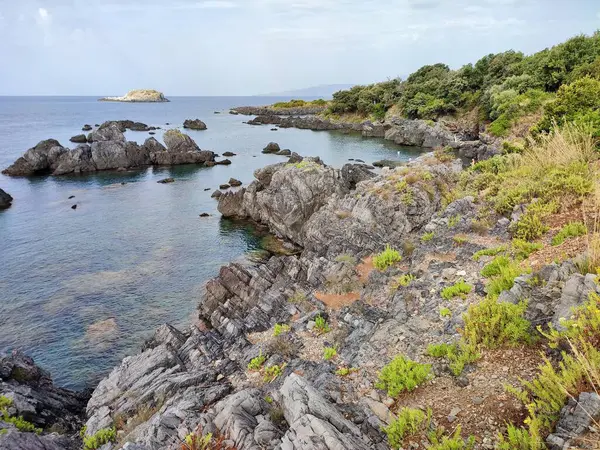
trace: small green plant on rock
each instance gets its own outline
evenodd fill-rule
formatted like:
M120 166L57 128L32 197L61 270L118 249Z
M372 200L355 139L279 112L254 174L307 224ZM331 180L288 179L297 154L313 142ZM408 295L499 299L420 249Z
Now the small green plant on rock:
M273 365L269 366L264 369L263 380L266 384L272 382L276 379L283 374L283 371L288 364L284 363L280 365Z
M343 377L350 375L352 373L358 372L359 369L357 368L352 368L342 367L338 369L337 369L335 373L337 375Z
M337 355L337 349L334 347L325 347L324 350L323 355L324 359L328 361L336 357Z
M274 327L273 336L276 337L284 333L286 333L290 331L290 326L286 324L282 324L276 323Z
M315 318L315 326L314 328L318 334L323 334L327 333L331 331L331 329L326 319L319 314Z
M430 344L427 349L427 355L438 358L446 358L448 361L448 366L454 375L457 376L461 375L466 365L475 362L480 356L475 346L462 341L456 344Z
M32 432L38 434L42 432L42 428L36 428L34 424L26 420L21 416L14 417L9 415L8 408L12 406L13 401L9 398L0 394L0 420L13 425L21 432Z
M461 219L461 217L460 215L456 215L451 217L448 219L448 226L449 228L453 228L457 225L458 225Z
M116 429L113 427L109 428L105 428L100 430L91 436L84 436L83 441L84 446L84 450L95 450L110 442L116 442Z
M436 430L429 433L428 438L430 445L426 447L429 450L470 450L474 449L476 443L475 439L472 435L465 441L461 436L461 428L459 424L452 435L445 435Z
M428 242L432 240L434 236L434 232L429 232L422 235L421 240L423 242Z
M553 237L551 242L554 247L561 244L568 238L581 236L587 234L587 227L581 222L571 222L567 224Z
M482 258L480 257L489 256L495 256L506 251L508 247L504 246L498 246L500 247L489 248L480 250L474 253L472 258L474 261L478 261Z
M496 448L499 450L542 450L546 449L543 438L539 435L539 430L534 429L518 428L511 424L509 424L507 428L506 434L498 434L498 443Z
M521 239L516 238L512 240L512 246L511 250L517 260L522 260L526 259L533 253L539 250L543 247L541 243L531 243Z
M390 245L386 245L386 247L384 251L378 254L373 257L373 263L374 267L381 271L385 270L389 267L402 260L399 252L391 247Z
M253 371L259 371L265 363L266 359L265 355L262 354L262 350L260 350L259 355L251 360L249 364L248 365L248 370Z
M389 396L394 398L404 391L411 391L427 380L430 376L432 367L428 364L421 364L413 361L401 355L394 358L390 363L383 368L379 375L379 380L376 386L379 389L385 390Z
M441 297L447 300L450 300L455 297L459 297L464 298L470 293L473 287L467 283L463 280L460 280L453 285L445 288L441 292Z
M412 436L414 436L423 431L427 426L431 418L431 411L428 409L427 415L423 410L404 407L398 414L397 418L390 423L389 426L383 428L383 430L386 434L390 445L393 449L399 449L403 447L405 440Z
M497 256L489 263L484 266L481 272L481 275L486 278L488 278L499 275L501 272L502 268L507 267L510 263L509 257L504 256Z
M513 287L515 279L521 275L528 272L529 270L522 269L518 263L513 261L508 264L509 265L499 267L499 272L496 276L492 277L486 288L488 295L488 297L496 299L504 291L509 290Z
M440 316L445 318L446 317L450 317L452 314L451 310L449 308L443 307L441 308L440 309Z
M410 283L416 279L416 277L411 274L404 274L399 277L393 282L392 283L392 287L393 289L397 289L401 287L407 287Z

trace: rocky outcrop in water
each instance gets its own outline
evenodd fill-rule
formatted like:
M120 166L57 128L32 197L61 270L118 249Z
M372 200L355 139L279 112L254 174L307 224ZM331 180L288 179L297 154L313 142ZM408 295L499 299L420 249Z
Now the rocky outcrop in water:
M199 119L186 119L184 122L183 127L187 129L198 130L206 130L207 128L206 124L202 121Z
M118 97L107 97L99 99L99 101L127 102L133 103L144 102L154 103L163 102L169 102L169 99L165 98L164 94L158 91L149 89L139 89L130 91L124 96Z
M13 199L10 195L1 189L0 190L0 209L4 209L9 207L12 203Z
M54 450L77 449L81 447L79 431L83 424L83 416L89 395L55 387L49 374L35 364L32 359L17 351L7 357L0 357L0 395L9 400L10 404L7 409L8 417L21 417L40 430L40 434L19 431L13 424L5 422L0 414L0 430L7 429L6 433L0 432L0 449Z
M153 138L147 139L143 145L127 141L123 133L124 129L135 129L138 123L127 121L112 121L105 123L91 133L88 140L92 145L82 144L72 150L61 146L59 142L53 139L43 141L28 151L12 165L1 173L13 176L23 176L45 174L58 175L137 167L151 165L204 164L216 160L212 151L202 151L190 137L176 130L168 130L163 137L167 148Z

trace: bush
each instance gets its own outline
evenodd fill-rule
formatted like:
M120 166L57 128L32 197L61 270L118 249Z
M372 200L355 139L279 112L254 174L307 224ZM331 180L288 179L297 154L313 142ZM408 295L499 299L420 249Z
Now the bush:
M562 244L565 240L571 237L576 237L581 236L587 234L587 227L581 222L570 222L563 227L553 238L551 243L554 246Z
M498 439L499 439L497 447L498 450L542 450L546 449L543 438L539 435L539 431L531 430L533 429L518 428L509 423L506 434L499 434Z
M266 359L265 355L262 354L262 350L261 349L258 356L252 359L248 365L248 370L255 371L259 371L265 363Z
M487 298L476 305L471 305L464 317L464 327L461 332L467 343L476 346L483 346L489 348L495 348L503 346L513 346L525 343L530 343L532 339L530 322L523 317L527 308L527 302L523 301L518 304L503 302L499 303L494 298Z
M337 356L337 349L334 347L325 347L324 350L324 359L328 361L332 359Z
M506 251L508 247L504 246L499 246L499 247L483 249L478 251L474 253L472 259L475 261L479 261L480 258L484 256L495 256Z
M400 287L407 287L410 283L416 279L416 277L411 274L404 274L397 278L395 282L392 283L392 288L397 289Z
M499 275L502 269L506 267L510 264L510 260L505 256L497 256L489 263L482 268L481 274L483 277L488 278Z
M522 260L526 259L533 253L539 250L543 247L541 243L532 243L516 238L512 240L512 251L514 255L518 260Z
M328 333L331 329L327 322L325 318L323 318L320 314L315 317L315 325L314 329L318 332L316 333L323 334Z
M91 436L86 436L83 438L84 450L95 450L110 442L116 442L116 430L113 426L112 428L105 428L100 430Z
M455 376L459 376L463 371L466 365L476 361L480 356L474 345L468 344L464 342L460 342L457 344L430 344L427 349L426 353L430 356L438 358L446 358L448 361L448 366Z
M539 238L550 229L542 223L542 215L537 211L528 211L524 214L523 214L517 223L513 234L518 238L527 241L533 240Z
M404 391L411 391L427 380L430 376L431 370L431 366L427 364L421 364L410 360L400 355L392 360L389 364L384 367L379 375L379 380L376 386L379 389L385 390L389 396L394 398Z
M470 293L473 287L467 283L463 280L460 280L453 285L442 289L441 294L442 298L449 300L455 297L459 297L464 298Z
M415 435L420 432L426 427L429 420L431 412L429 411L427 415L422 410L405 407L398 413L397 418L390 423L389 426L383 428L383 430L386 434L390 445L393 449L398 449L402 448L405 440L410 436Z
M387 244L384 251L378 254L373 257L373 263L375 268L382 271L386 270L387 268L400 261L401 259L399 252L392 248Z
M506 266L499 267L499 274L491 279L486 288L488 297L495 299L504 291L509 290L513 287L515 279L527 271L522 269L517 262L512 262Z
M281 324L277 323L274 327L273 336L276 337L282 334L282 333L286 333L290 331L290 326L286 324Z

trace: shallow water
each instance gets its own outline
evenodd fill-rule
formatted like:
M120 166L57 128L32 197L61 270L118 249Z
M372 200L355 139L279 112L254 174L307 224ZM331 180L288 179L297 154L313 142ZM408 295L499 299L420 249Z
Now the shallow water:
M228 109L235 106L268 104L278 99L255 97L172 98L169 104L130 104L97 102L95 98L69 97L0 97L0 168L5 168L41 139L56 138L67 147L69 137L79 133L85 122L92 125L108 120L129 119L164 128L180 126L185 118L200 118L207 123L207 131L187 131L201 148L218 152L233 151L232 165L209 168L182 166L121 172L106 172L83 176L12 178L0 175L0 187L14 196L13 206L0 214L0 354L19 347L52 373L58 385L79 389L95 382L127 355L135 353L143 342L162 323L184 326L191 321L205 282L217 274L220 266L260 247L261 234L248 225L219 218L211 192L233 176L246 184L252 181L254 169L276 162L285 161L285 157L261 154L261 150L270 140L306 156L319 156L328 164L340 167L350 158L359 158L369 162L379 159L407 159L418 155L419 149L402 148L385 141L338 133L285 129L273 132L270 126L252 126L241 123L249 117L228 115ZM145 132L127 132L128 139L143 142L149 135ZM155 182L166 177L175 177L176 183L163 185ZM213 214L207 218L198 218L202 212ZM161 140L161 129L155 138Z

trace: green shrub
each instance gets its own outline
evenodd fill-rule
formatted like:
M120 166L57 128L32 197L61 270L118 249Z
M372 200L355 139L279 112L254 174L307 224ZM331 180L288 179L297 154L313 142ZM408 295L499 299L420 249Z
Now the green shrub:
M325 360L329 361L330 360L337 356L337 349L334 347L325 347L324 350L323 356Z
M331 329L327 322L325 318L323 318L320 314L315 317L315 325L314 329L318 332L316 333L323 334L327 333L332 330Z
M249 364L248 365L248 370L255 371L259 371L265 363L266 359L265 355L262 354L262 350L260 350L259 355L251 360Z
M13 403L11 399L5 396L1 395L0 396L0 410L9 408L12 404Z
M426 353L430 356L438 358L446 358L448 361L448 366L455 376L459 376L463 371L466 365L476 361L480 356L474 345L468 344L464 342L460 342L457 344L430 344L427 349Z
M543 438L534 430L522 428L518 428L511 424L509 424L507 428L506 434L499 434L498 437L499 440L497 446L497 450L545 450L546 448Z
M441 317L450 317L452 314L451 310L449 308L443 307L441 308L440 309L440 313Z
M549 228L543 224L542 217L540 213L533 211L528 211L522 215L516 225L514 235L518 238L527 241L533 240L538 238L548 231Z
M510 264L510 260L505 256L496 256L491 262L484 266L481 272L481 276L488 278L499 275L502 269L506 267Z
M91 436L85 436L83 440L84 446L84 450L95 450L110 442L116 442L116 430L113 426L112 428L105 428L100 430Z
M495 299L504 291L509 290L513 287L515 278L527 272L527 270L523 270L518 263L513 261L508 264L507 266L499 267L499 274L491 279L486 288L489 297Z
M565 240L571 237L576 237L581 236L587 234L587 227L581 222L570 222L563 227L553 238L551 243L554 246L562 244Z
M431 366L427 364L421 364L410 360L400 355L392 360L389 364L384 367L379 375L379 380L376 386L379 389L385 390L389 396L394 398L404 391L411 391L427 380L430 376L431 370Z
M428 433L428 438L431 444L426 448L429 450L472 450L475 445L475 438L471 435L465 443L461 436L461 428L459 424L453 434L449 436L443 435L439 436L439 431Z
M290 326L286 324L282 324L276 323L274 327L273 336L276 337L283 333L286 333L290 331Z
M512 240L512 251L514 255L518 260L522 260L526 259L533 253L539 250L543 247L541 243L532 243L516 238Z
M461 217L460 215L456 215L451 217L448 219L448 227L451 228L452 228L459 224Z
M273 381L283 374L283 371L288 364L284 363L280 365L272 365L264 368L263 380L265 383L269 383Z
M12 406L13 401L9 398L0 394L0 420L13 425L21 432L33 432L39 435L43 430L40 428L36 428L34 424L26 420L21 416L14 417L9 415L8 408Z
M393 289L397 289L400 287L407 287L410 283L416 279L416 277L411 274L405 274L398 277L392 284Z
M483 249L478 251L474 253L472 257L474 261L478 261L484 256L495 256L501 253L506 252L507 248L506 246L499 246L499 247Z
M422 242L428 242L432 240L434 236L434 232L428 232L430 233L425 233L421 238Z
M429 411L427 415L422 410L405 407L398 413L397 418L390 423L389 426L383 428L383 430L386 434L390 445L393 449L399 449L403 447L404 442L407 438L423 431L430 419L431 412Z
M465 340L472 345L493 348L504 346L512 346L532 342L531 324L524 316L527 306L527 302L523 301L516 305L508 302L498 302L492 298L487 298L477 304L471 305L464 317L464 326L462 333Z
M351 368L343 367L338 369L337 369L335 373L336 375L344 377L349 375L350 374L358 371L360 369L355 368Z
M378 254L373 257L373 264L376 269L383 271L387 269L387 268L400 261L401 257L398 251L392 248L387 244L385 250Z
M453 285L442 289L441 294L442 298L449 300L455 297L459 297L464 298L470 293L473 287L467 283L463 280L460 280Z

